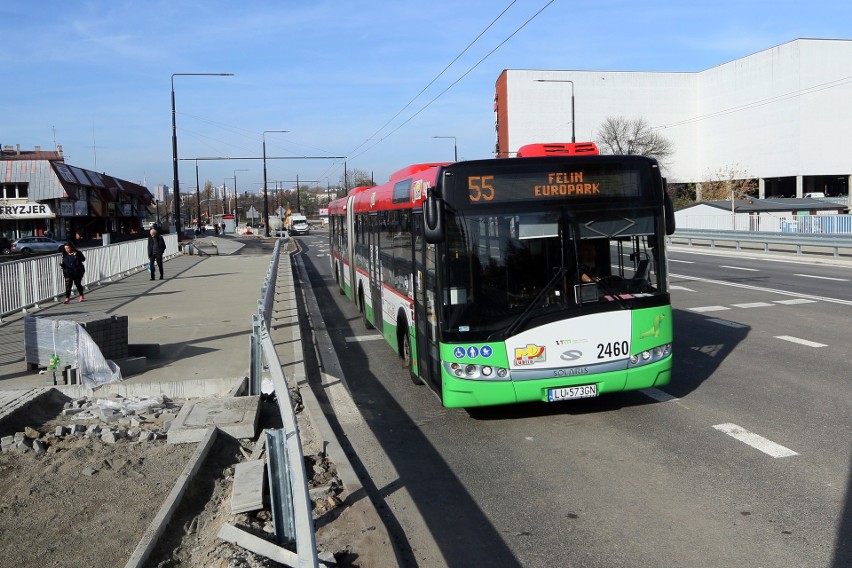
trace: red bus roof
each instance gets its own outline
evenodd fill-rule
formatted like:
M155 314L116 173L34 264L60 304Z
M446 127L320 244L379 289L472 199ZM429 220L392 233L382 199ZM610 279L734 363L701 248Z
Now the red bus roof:
M431 188L435 186L439 167L450 164L448 162L412 165L395 172L386 183L362 191L354 198L354 213L363 213L382 210L405 209L410 209L422 203Z
M517 157L532 157L555 156L578 155L598 155L599 151L595 143L591 142L582 142L578 143L541 143L524 145L517 151Z

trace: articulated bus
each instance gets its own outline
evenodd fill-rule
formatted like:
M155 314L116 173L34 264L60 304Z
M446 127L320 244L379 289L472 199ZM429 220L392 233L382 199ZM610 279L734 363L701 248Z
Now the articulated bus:
M656 160L638 156L603 156L592 143L528 145L517 152L520 157L412 165L396 173L383 185L357 188L329 205L332 270L340 291L355 302L368 329L376 328L399 355L416 384L427 383L448 407L471 407L535 401L555 402L668 384L672 366L672 320L664 235L674 233L673 208ZM597 274L587 275L590 252L598 262Z

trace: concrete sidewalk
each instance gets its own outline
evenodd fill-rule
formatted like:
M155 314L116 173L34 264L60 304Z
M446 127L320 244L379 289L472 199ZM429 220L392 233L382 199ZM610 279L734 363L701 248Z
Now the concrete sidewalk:
M86 293L86 302L78 303L75 296L69 304L47 302L29 314L54 316L71 312L97 312L127 316L129 344L160 344L160 358L148 359L146 371L125 378L120 384L125 390L137 392L146 389L174 396L203 396L213 394L224 385L233 385L248 374L251 315L256 311L262 283L271 258L275 240L216 238L219 256L178 255L164 264L165 279L152 281L144 270L117 281L94 287ZM6 317L0 327L0 390L23 390L49 385L47 377L26 369L24 354L24 314Z

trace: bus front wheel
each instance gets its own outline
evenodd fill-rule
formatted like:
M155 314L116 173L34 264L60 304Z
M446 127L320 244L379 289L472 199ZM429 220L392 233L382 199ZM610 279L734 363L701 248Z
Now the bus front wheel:
M402 360L403 367L407 369L411 380L416 385L422 385L423 383L421 379L413 370L413 360L410 336L406 322L403 320L399 323L404 324L400 327L401 331L400 356Z

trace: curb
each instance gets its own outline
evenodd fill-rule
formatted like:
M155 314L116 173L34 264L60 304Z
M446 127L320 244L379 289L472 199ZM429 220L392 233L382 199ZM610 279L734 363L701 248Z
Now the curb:
M312 388L304 374L304 365L300 362L302 373L297 384L308 388L299 388L305 410L310 414L312 423L324 441L326 454L336 466L338 474L346 489L347 499L344 503L344 507L359 507L364 525L363 531L372 532L370 539L382 542L384 548L392 558L385 558L381 566L399 566L401 557L395 543L390 537L384 522L365 490L353 467L335 434ZM310 314L320 312L301 259L296 255L290 259L297 270L303 296L302 300L314 337L309 339L309 344L315 351L322 368L328 369L329 363L319 347L319 343L327 343L330 347L330 341L322 324L314 321ZM333 386L327 385L325 380L326 374L321 371L318 380L321 388L325 389L333 408L338 402L347 408L340 409L336 407L330 411L340 419L341 424L361 419L356 406L342 380L333 382ZM309 348L302 340L297 321L294 327L294 337L304 350ZM286 275L291 283L294 278L291 265ZM355 500L348 504L348 500L354 496Z

